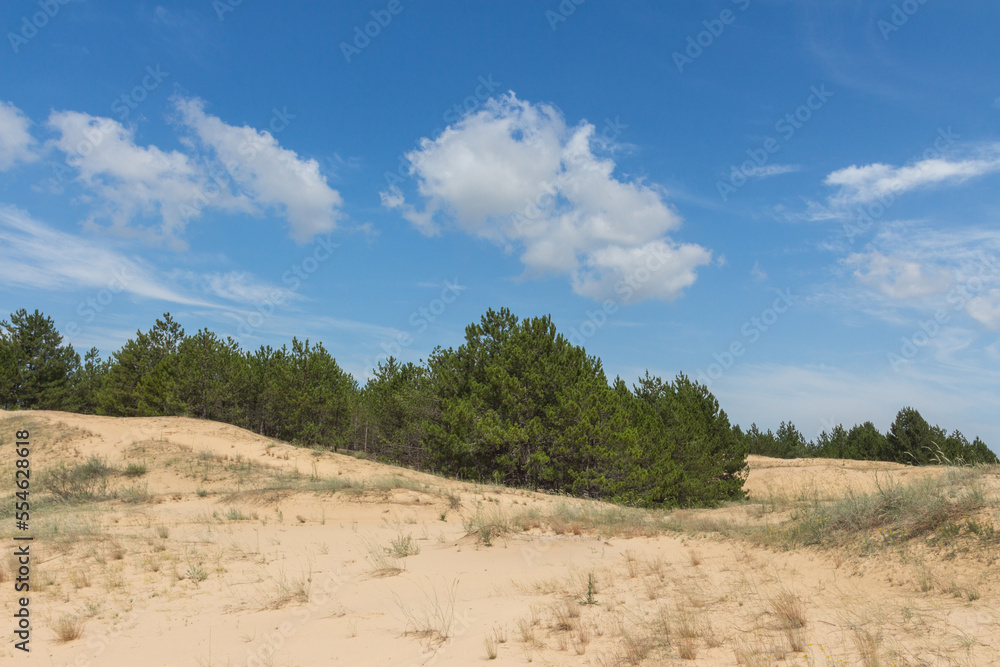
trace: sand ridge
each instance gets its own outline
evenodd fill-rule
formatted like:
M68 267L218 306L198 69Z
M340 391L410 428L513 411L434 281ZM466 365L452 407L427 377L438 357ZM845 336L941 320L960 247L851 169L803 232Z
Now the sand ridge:
M796 511L783 506L944 474L942 470L868 462L776 460L750 456L749 501L711 510L659 513L625 512L603 503L455 481L340 454L293 447L229 425L187 418L119 418L28 411L0 414L0 434L31 426L36 492L45 472L80 465L94 455L111 466L93 502L41 507L33 520L36 560L32 573L32 665L303 665L634 664L990 664L1000 660L994 549L940 550L918 545L859 553L846 549L775 549L709 531L684 528L700 521L778 521ZM8 565L1 599L5 613L15 608ZM8 642L0 651L1 664L26 661ZM13 526L2 525L5 540Z

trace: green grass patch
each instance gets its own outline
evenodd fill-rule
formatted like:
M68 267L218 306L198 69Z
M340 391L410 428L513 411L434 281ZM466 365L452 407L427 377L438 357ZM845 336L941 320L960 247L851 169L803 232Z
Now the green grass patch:
M143 476L147 474L147 468L145 464L129 463L124 470L123 473L126 477L134 478Z
M712 532L735 538L746 539L761 546L786 550L807 546L836 547L854 542L864 544L867 551L920 538L926 539L929 544L947 543L962 535L989 541L997 535L991 521L976 517L983 509L997 503L986 495L984 477L994 472L993 467L951 467L941 475L905 483L877 478L875 491L869 492L848 491L842 498L825 501L816 497L796 503L784 520L763 525L698 515L691 517L680 514L671 519L675 529L687 532Z
M113 497L108 480L118 471L98 457L93 456L83 463L72 467L61 462L41 474L40 486L59 501L68 504L77 504L102 500Z

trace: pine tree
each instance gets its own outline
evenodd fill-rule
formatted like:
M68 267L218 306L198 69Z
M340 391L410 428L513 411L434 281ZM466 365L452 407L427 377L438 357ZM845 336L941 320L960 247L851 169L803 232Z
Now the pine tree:
M356 384L350 376L342 370L333 358L321 344L311 345L308 340L303 341L293 338L291 349L283 347L267 360L268 369L262 379L264 408L275 437L291 441L334 448L346 443L350 432L350 415Z
M869 420L862 424L853 426L847 434L844 450L844 458L859 460L891 460L882 457L888 456L888 447L885 437Z
M681 372L669 386L647 372L636 388L636 394L655 407L668 433L675 443L674 457L682 472L677 498L679 503L685 505L697 505L744 497L742 487L747 475L747 443L737 438L724 411L720 408L717 400L705 386L690 379Z
M747 448L749 454L772 457L778 457L779 453L779 449L774 433L769 429L764 433L757 427L756 423L752 423L750 428L744 433L742 433L742 438Z
M466 327L465 343L456 350L435 349L429 364L439 411L427 427L427 446L431 464L443 471L462 476L511 484L563 489L590 489L599 479L594 472L607 455L606 444L598 435L598 424L611 396L599 361L558 334L549 316L519 321L506 307L499 311L488 310L479 323Z
M195 335L186 337L178 344L178 395L189 413L199 418L225 421L242 425L245 421L239 398L239 379L244 367L244 358L237 343L232 338L222 341L213 333L207 330L199 330Z
M11 410L18 408L17 397L17 392L19 385L19 353L14 344L11 337L8 323L0 320L0 409Z
M97 401L109 366L108 362L101 360L99 351L95 348L91 348L85 355L83 364L72 379L72 386L77 398L77 408L81 413L95 414L98 405Z
M807 452L807 444L804 437L791 421L786 422L782 421L776 434L776 444L779 452L778 457L787 459L806 456Z
M1000 464L1000 460L996 454L991 450L987 446L980 438L976 437L969 448L968 460L975 463L991 465L995 465Z
M178 377L179 371L177 356L180 344L184 337L184 331L173 319L169 313L165 313L162 320L157 319L155 325L146 334L140 331L119 350L115 352L97 400L99 414L124 416L167 415L181 414L185 407L179 395Z
M636 506L678 506L682 501L682 478L684 471L676 458L676 440L669 432L652 395L656 390L652 385L653 380L647 372L646 377L640 380L640 395L632 393L620 378L616 378L613 391L619 406L607 425L609 437L616 445L605 474L611 496L617 501Z
M275 408L276 393L273 388L278 370L284 363L284 353L269 346L262 346L252 354L248 352L243 353L245 374L240 377L240 383L243 387L241 395L246 406L245 427L266 436L276 437L280 426L279 417Z
M841 423L832 428L830 434L825 431L820 433L813 448L812 454L819 458L827 458L838 459L847 458L845 455L848 433Z
M8 409L15 407L25 409L72 410L76 408L75 398L71 389L71 378L80 365L79 355L74 351L72 345L64 345L62 335L58 332L52 319L43 315L37 310L30 314L23 308L11 314L10 322L0 320L0 402Z
M423 442L425 435L424 426L433 413L433 399L429 389L427 369L411 363L400 364L394 357L390 357L384 362L380 361L366 385L360 393L358 410L362 431L358 445L366 452L370 451L381 460L412 466L421 467L425 465Z
M878 457L882 460L911 464L925 464L929 462L931 453L936 449L934 441L935 434L928 423L923 418L915 408L905 407L899 411L886 436L886 447L885 458ZM940 432L936 435L940 439Z

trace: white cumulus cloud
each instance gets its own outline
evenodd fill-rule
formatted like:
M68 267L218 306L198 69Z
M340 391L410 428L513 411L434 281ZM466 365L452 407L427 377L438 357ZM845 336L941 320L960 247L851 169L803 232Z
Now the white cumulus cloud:
M970 316L991 329L996 329L1000 328L1000 289L993 288L978 296L973 297L965 307Z
M491 240L507 248L518 248L527 275L566 274L577 293L597 299L627 294L627 299L674 299L695 281L697 267L710 263L712 252L696 244L678 244L665 235L679 227L681 219L665 201L662 189L636 181L621 181L614 176L615 162L593 154L595 126L584 122L570 128L555 107L519 100L513 93L491 100L432 139L422 138L419 148L407 154L421 200L420 207L409 203L396 185L381 194L384 207L397 210L424 234L435 235L445 226Z
M10 103L0 102L0 171L8 169L18 162L30 162L36 159L35 142L30 132L31 121L15 106Z
M178 151L164 151L155 146L141 146L136 144L133 130L111 119L73 111L52 112L48 124L60 134L52 144L66 155L66 163L78 170L78 181L98 195L97 208L87 221L93 224L100 219L109 219L113 230L123 235L145 234L159 236L175 242L190 219L201 214L197 209L191 208L192 214L183 209L205 193L211 182L202 165L196 163L187 155ZM249 210L248 202L221 190L211 203L227 210ZM159 231L137 223L139 217L159 219Z
M952 284L953 272L945 268L898 256L889 256L877 251L871 251L863 253L854 253L845 259L845 263L856 267L854 275L863 283L894 299L907 299L946 292Z
M212 149L221 165L246 199L259 209L277 208L290 225L291 237L304 243L318 234L332 232L340 215L339 210L343 203L340 194L329 186L316 160L300 158L294 151L281 147L273 135L266 131L259 131L247 125L239 127L227 124L218 117L206 113L201 99L178 99L174 100L183 125L193 131L200 143Z
M47 123L59 134L50 144L66 154L66 164L74 170L78 181L95 195L95 208L87 222L109 221L114 232L124 235L143 235L182 245L180 237L189 221L200 218L207 209L258 216L270 212L287 220L294 240L304 242L335 227L342 201L340 194L328 185L315 160L301 159L294 151L281 147L272 135L247 126L235 127L205 112L202 100L177 98L174 102L179 118L179 128L195 136L181 138L185 150L164 150L154 145L143 146L136 143L135 130L114 120L74 111L52 112Z

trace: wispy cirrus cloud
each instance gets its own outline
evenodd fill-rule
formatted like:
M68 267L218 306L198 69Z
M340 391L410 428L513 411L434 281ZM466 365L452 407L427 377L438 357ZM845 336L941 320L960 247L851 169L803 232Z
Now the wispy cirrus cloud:
M844 282L839 289L831 290L829 297L841 301L843 307L855 310L861 308L887 321L897 323L907 320L899 313L914 310L925 313L943 309L950 314L963 313L988 329L1000 328L1000 240L994 231L983 228L944 231L911 223L886 223L863 250L850 254L840 261L854 282Z
M921 160L908 165L899 166L877 163L861 166L853 165L830 173L823 183L840 189L831 199L833 205L847 205L872 202L888 195L897 195L917 189L950 183L960 183L976 177L1000 171L1000 143L980 148L980 156L962 159L939 157Z
M303 298L284 287L263 281L244 271L200 273L171 271L164 272L135 255L112 249L106 241L100 241L61 231L33 218L23 210L9 206L0 206L0 284L28 290L56 291L65 293L110 289L115 293L127 293L139 298L174 304L205 307L224 312L236 312L245 306L275 299L276 293L284 303Z
M253 304L273 302L284 303L304 299L302 295L292 290L262 281L245 271L231 271L224 273L213 273L201 275L195 282L207 293L234 303L245 304Z
M757 166L742 172L749 177L756 178L766 178L789 173L794 173L801 170L801 165L791 164L769 164L765 165Z
M33 218L20 209L8 206L0 206L0 239L2 243L2 260L0 264L0 283L27 289L70 291L84 289L103 289L114 283L117 291L127 292L139 297L186 305L214 305L204 299L179 291L157 276L154 268L141 260L110 249L106 244L57 230Z

